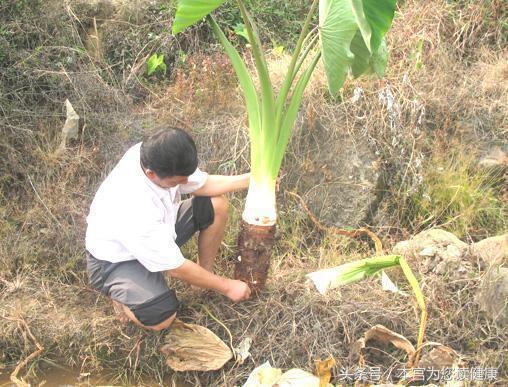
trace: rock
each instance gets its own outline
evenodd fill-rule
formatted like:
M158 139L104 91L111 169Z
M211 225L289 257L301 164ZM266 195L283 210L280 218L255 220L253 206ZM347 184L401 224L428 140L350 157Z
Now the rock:
M366 139L348 132L340 121L329 121L324 118L319 123L317 119L310 128L307 123L296 127L286 154L281 174L287 176L282 180L283 184L300 194L317 219L327 226L357 228L368 218L377 200L377 188L380 174L377 156L372 152Z
M488 153L479 161L479 166L486 168L504 168L508 167L508 154L504 150L499 147L495 147L490 149Z
M477 297L477 301L480 307L490 319L499 324L505 326L508 322L508 268L496 266L492 266L485 275L481 284L479 293Z
M469 269L470 263L463 259L467 255L468 249L468 245L449 232L439 229L432 229L418 234L409 240L397 243L392 252L401 255L408 259L415 259L421 261L425 272L432 272L439 275L445 274L450 272L465 273Z
M470 254L481 259L488 265L496 265L500 264L504 262L508 259L508 234L506 234L488 238L473 244L470 247Z
M431 351L422 356L418 364L418 368L433 369L453 368L457 366L460 362L460 357L454 350L449 347L443 345L439 345L431 350Z

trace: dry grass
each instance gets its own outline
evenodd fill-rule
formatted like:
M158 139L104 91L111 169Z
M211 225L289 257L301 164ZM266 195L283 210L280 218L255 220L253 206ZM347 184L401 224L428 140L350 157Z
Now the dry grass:
M10 67L1 67L0 119L2 156L0 190L0 373L6 374L37 348L20 326L1 317L22 317L46 351L21 371L31 381L39 379L45 369L60 366L102 377L105 383L169 382L175 378L157 351L165 334L146 333L133 327L121 328L113 318L108 300L87 288L83 260L84 217L97 186L127 147L143 138L161 124L182 126L194 132L202 157L202 166L211 172L228 174L247 172L249 164L246 123L242 99L225 56L216 52L179 57L179 48L198 49L200 30L195 29L179 43L157 38L148 45L139 37L152 26L159 34L167 20L159 14L153 26L143 19L140 24L120 22L104 34L112 39L115 28L125 34L109 41L109 47L133 49L129 69L83 52L83 33L92 17L62 9L44 19L26 12L26 40L47 49L35 50L16 39L21 48L6 59ZM450 143L479 144L479 152L495 143L506 144L507 128L508 62L502 24L507 20L500 2L407 1L402 7L389 38L391 51L387 77L381 81L366 79L348 81L337 101L327 97L322 70L318 68L308 92L283 169L302 167L312 155L307 140L316 136L315 125L321 125L336 139L342 136L368 144L373 164L382 177L376 212L367 221L389 243L409 236L417 227L408 222L408 198L421 185L427 162L437 150L444 155ZM373 254L364 241L352 241L316 230L296 201L280 193L280 242L276 249L267 291L259 298L234 306L218 295L195 296L185 285L175 285L185 305L180 318L206 326L226 340L226 332L196 304L203 303L232 331L235 345L245 336L253 337L252 358L243 365L228 364L223 370L211 373L186 373L180 376L192 385L216 386L241 384L254 367L267 360L277 367L313 369L313 359L333 354L339 367L353 366L348 359L351 344L373 325L383 324L415 341L419 315L415 304L404 298L383 292L375 279L337 291L323 298L305 285L304 273ZM421 272L420 262L409 262L421 280L429 307L428 340L442 342L466 356L469 366L499 367L501 373L499 384L508 383L506 330L493 324L480 313L474 296L483 273L473 260L467 276L442 278ZM62 105L68 97L84 121L82 136L64 153L55 153L64 118ZM143 58L158 49L174 56L172 78L155 84L143 78ZM220 274L230 273L243 193L232 197L231 222L218 266ZM275 83L279 82L288 57L269 55ZM50 45L43 38L52 24L66 26ZM283 178L283 189L298 189L299 175ZM405 359L387 357L382 364L386 369ZM0 29L0 46L10 36ZM185 249L188 256L195 256L194 244ZM139 32L129 47L129 33ZM401 276L395 271L390 275L401 284ZM18 28L12 19L3 26Z

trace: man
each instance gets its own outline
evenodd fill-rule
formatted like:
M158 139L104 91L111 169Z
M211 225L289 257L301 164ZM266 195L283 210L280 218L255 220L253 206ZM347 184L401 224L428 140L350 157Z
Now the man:
M167 287L165 274L187 282L196 287L215 290L236 302L248 299L251 291L245 282L213 275L213 265L222 240L227 219L228 204L225 193L247 188L249 184L250 174L234 176L209 175L197 168L198 161L195 143L187 133L180 129L170 128L158 132L147 140L130 148L100 186L91 205L86 236L87 268L91 286L112 298L116 310L140 326L148 329L159 330L167 328L174 320L179 303L173 290ZM185 259L179 248L198 231L198 263ZM181 194L192 194L193 198L181 201Z

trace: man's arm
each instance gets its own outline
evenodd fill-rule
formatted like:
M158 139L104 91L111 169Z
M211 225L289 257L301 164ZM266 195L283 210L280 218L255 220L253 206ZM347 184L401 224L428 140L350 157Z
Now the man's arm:
M245 189L249 187L250 177L250 172L245 174L232 176L216 175L209 175L204 185L200 188L192 193L193 195L198 196L211 196L209 197L218 196L230 192L239 191L237 190Z
M237 280L230 279L218 276L204 269L197 264L189 260L185 259L184 263L176 269L168 270L167 273L171 276L185 281L193 285L203 288L212 289L236 302L244 300L250 297L251 291L248 285L244 282Z

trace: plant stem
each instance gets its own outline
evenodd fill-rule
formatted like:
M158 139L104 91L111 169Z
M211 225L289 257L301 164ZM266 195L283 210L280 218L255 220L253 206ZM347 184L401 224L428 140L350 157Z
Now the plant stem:
M419 284L411 269L404 258L400 256L399 263L408 281L411 286L415 296L418 304L421 309L421 314L418 337L415 356L412 362L412 366L417 366L420 352L423 342L426 327L427 315L427 310L425 300L420 288Z
M319 0L314 0L308 13L303 27L296 45L295 50L293 53L291 61L282 86L276 101L276 106L277 110L276 115L276 121L278 126L280 122L282 115L283 108L285 104L288 93L294 80L295 75L294 69L305 39L307 35L312 18L315 12L319 2Z

